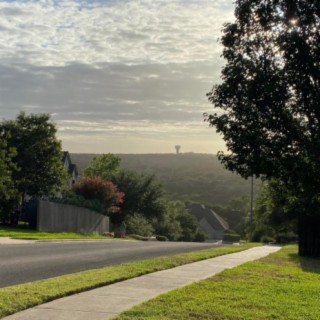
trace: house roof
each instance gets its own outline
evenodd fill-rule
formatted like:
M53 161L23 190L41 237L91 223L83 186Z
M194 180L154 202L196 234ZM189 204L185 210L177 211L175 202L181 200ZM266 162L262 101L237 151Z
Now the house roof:
M215 212L211 209L207 208L202 204L192 204L187 207L188 211L196 217L199 223L202 219L206 219L213 229L218 230L224 231L230 228L227 222Z
M66 159L67 160L68 165L67 169L69 174L72 175L73 171L77 176L78 174L77 166L76 165L72 163L70 155L68 151L63 151L63 157L62 159L63 163L66 163Z
M63 153L62 160L64 164L67 159L69 164L71 163L71 160L70 155L68 151L63 151Z
M72 174L74 172L77 177L78 173L77 166L74 164L70 164L69 167L69 173Z

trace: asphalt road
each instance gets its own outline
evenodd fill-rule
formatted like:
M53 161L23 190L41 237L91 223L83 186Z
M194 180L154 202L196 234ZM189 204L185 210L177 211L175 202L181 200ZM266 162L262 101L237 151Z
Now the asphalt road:
M144 259L209 248L215 245L208 243L159 242L153 242L110 240L111 241L90 241L44 242L40 242L24 244L16 244L0 245L0 287L4 287L72 273L85 270L104 267L104 266L117 264L130 261L140 260Z

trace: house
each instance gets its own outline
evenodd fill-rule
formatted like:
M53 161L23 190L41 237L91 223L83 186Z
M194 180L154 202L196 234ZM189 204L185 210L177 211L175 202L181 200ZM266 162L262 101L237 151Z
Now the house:
M63 154L63 159L62 159L64 166L66 169L69 175L68 180L68 185L70 189L79 179L79 175L78 173L77 166L76 165L72 163L70 155L68 151L64 151Z
M195 204L188 205L187 210L194 216L195 216L201 229L203 230L209 240L223 240L224 235L225 231L229 229L229 225L225 220L212 210L208 208L201 204Z

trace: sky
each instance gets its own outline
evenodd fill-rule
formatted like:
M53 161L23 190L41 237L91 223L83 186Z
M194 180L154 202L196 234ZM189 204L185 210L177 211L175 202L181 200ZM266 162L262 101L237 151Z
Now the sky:
M218 41L224 23L233 21L233 0L33 0L13 1L0 1L0 119L14 119L21 110L30 113L49 113L58 130L57 136L62 142L63 149L75 153L174 153L174 145L181 145L181 152L190 152L215 154L225 148L223 140L203 119L203 112L212 113L214 109L206 97L213 85L219 83L221 69L224 63L221 57L222 47Z

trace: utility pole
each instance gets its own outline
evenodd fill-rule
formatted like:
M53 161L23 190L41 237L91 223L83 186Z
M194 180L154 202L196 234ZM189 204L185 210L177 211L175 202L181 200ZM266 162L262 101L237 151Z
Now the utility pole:
M250 241L252 241L253 237L253 189L254 185L253 174L251 177L251 193L250 210Z

